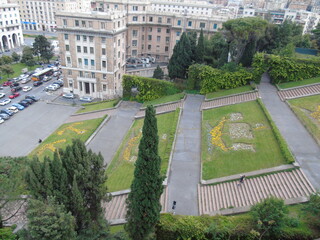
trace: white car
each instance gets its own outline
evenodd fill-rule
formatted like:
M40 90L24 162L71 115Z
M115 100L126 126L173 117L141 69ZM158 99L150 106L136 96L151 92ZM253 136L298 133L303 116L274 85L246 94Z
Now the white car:
M5 99L0 101L0 105L3 106L9 104L11 101L11 99Z
M93 101L93 97L89 96L84 96L80 98L80 101L88 102L92 102Z
M0 93L0 98L2 98L7 94L4 93Z
M24 77L21 81L22 84L24 84L32 80L28 77L25 78Z
M53 86L57 88L55 89L59 89L61 86L58 84L57 84L54 83L49 86Z
M63 96L64 98L73 99L75 98L74 94L70 93L64 93Z
M4 118L3 120L0 116L0 124L4 122Z
M53 91L57 90L57 87L54 85L50 85L46 87L45 90L46 91Z
M13 113L17 113L19 111L17 107L13 106L9 107L8 106L7 110L13 112Z
M31 90L33 88L30 86L24 86L22 90L25 92L27 92Z

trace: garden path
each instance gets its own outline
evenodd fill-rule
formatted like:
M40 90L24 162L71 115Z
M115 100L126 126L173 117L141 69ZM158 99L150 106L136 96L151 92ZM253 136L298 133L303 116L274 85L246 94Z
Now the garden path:
M169 211L173 211L172 206L173 201L178 202L174 211L176 214L187 215L199 215L198 206L198 200L197 187L200 181L200 171L201 165L200 161L201 123L201 115L200 108L201 104L204 99L204 96L196 95L187 95L184 105L176 138L176 143L173 155L169 177L168 186L168 201L167 205Z
M87 147L97 153L101 152L101 153L104 158L104 164L109 164L113 158L113 157L126 134L130 127L134 119L135 114L139 111L141 104L134 102L122 102L119 107L110 114L111 118L101 129L89 144Z
M303 171L314 187L318 190L320 190L320 148L310 134L291 110L287 104L280 99L277 93L277 89L272 85L270 83L270 79L267 74L263 74L259 89L262 100L278 128L288 144L297 161L300 165Z

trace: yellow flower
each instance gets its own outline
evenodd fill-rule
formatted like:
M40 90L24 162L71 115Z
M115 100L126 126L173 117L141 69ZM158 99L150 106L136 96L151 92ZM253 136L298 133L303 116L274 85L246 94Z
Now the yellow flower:
M211 143L215 146L220 147L223 151L227 151L228 149L225 145L222 140L222 131L225 121L226 123L226 118L224 117L219 123L219 124L210 131L211 137L212 135Z
M78 135L83 134L87 131L83 129L78 129L73 126L79 125L84 123L82 122L77 122L75 123L74 123L57 132L57 135L63 135L65 131L70 130L76 132Z
M128 161L130 160L131 150L136 144L137 141L141 138L142 134L142 132L139 132L139 134L137 136L130 139L126 148L124 151L123 155L124 159Z
M41 155L44 151L48 149L52 151L53 153L56 149L56 147L54 145L59 143L66 142L66 139L60 139L62 140L58 140L54 142L43 145L38 151L38 154Z
M315 112L311 113L311 116L315 119L319 121L320 121L320 105L318 105L317 110Z

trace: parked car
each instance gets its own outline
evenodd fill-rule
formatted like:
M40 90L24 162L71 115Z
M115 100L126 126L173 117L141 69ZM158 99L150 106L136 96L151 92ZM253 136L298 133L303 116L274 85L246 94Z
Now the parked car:
M19 86L19 83L17 82L13 82L10 86L11 88Z
M4 118L3 120L0 116L0 124L4 122Z
M17 103L12 104L13 107L17 107L19 110L23 110L24 108L25 107Z
M22 107L28 107L30 104L28 102L21 101L17 104L24 106Z
M21 95L19 94L21 93L15 92L13 93L11 93L13 94L8 97L11 99L13 99Z
M14 115L15 114L6 109L2 109L1 111L0 109L0 113L6 114L10 116Z
M11 81L7 81L3 83L3 86L9 86L13 84L13 82Z
M22 85L23 84L25 84L29 82L30 81L31 81L30 77L28 77L21 80Z
M6 109L14 113L16 113L20 110L15 106L11 106Z
M37 86L36 87L41 85L42 84L44 83L41 81L35 81L33 84L33 86Z
M0 113L0 117L5 120L8 120L10 117L10 115L4 113Z
M64 93L62 96L65 98L70 99L74 99L74 94L72 93Z
M54 77L58 77L60 74L60 72L58 71L54 72L53 75Z
M33 88L30 86L24 86L22 90L25 92L29 91Z
M30 105L34 103L34 101L28 98L27 98L22 101L26 102L30 103L28 104Z
M63 81L58 80L52 83L53 84L58 84L61 88L63 85Z
M44 90L47 91L56 91L57 89L57 87L52 85L47 86Z
M60 84L54 83L50 85L53 86L57 88L58 89L62 86L58 85Z
M25 96L25 100L26 99L28 98L34 100L35 102L41 99L37 97L34 95L29 95Z
M5 99L0 101L0 105L3 106L10 103L11 101L11 99Z
M17 92L23 89L22 88L21 86L15 86L17 87L13 87L11 90L11 92Z
M4 93L0 93L0 98L2 98L7 94Z
M93 97L89 96L84 96L80 98L80 101L88 102L92 102L93 101Z

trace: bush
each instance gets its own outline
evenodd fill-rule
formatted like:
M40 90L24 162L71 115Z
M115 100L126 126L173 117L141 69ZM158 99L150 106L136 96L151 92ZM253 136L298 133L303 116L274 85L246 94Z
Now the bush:
M150 101L159 98L163 96L175 94L179 92L179 91L175 86L173 83L164 80L160 80L151 78L142 77L131 75L124 75L123 78L123 95L124 99L137 100L142 102L146 101ZM133 96L131 90L135 86L138 90L138 94L135 96Z
M6 228L0 228L0 239L3 240L1 239L6 240L14 240L18 237L13 233L13 229L8 227L4 227Z

